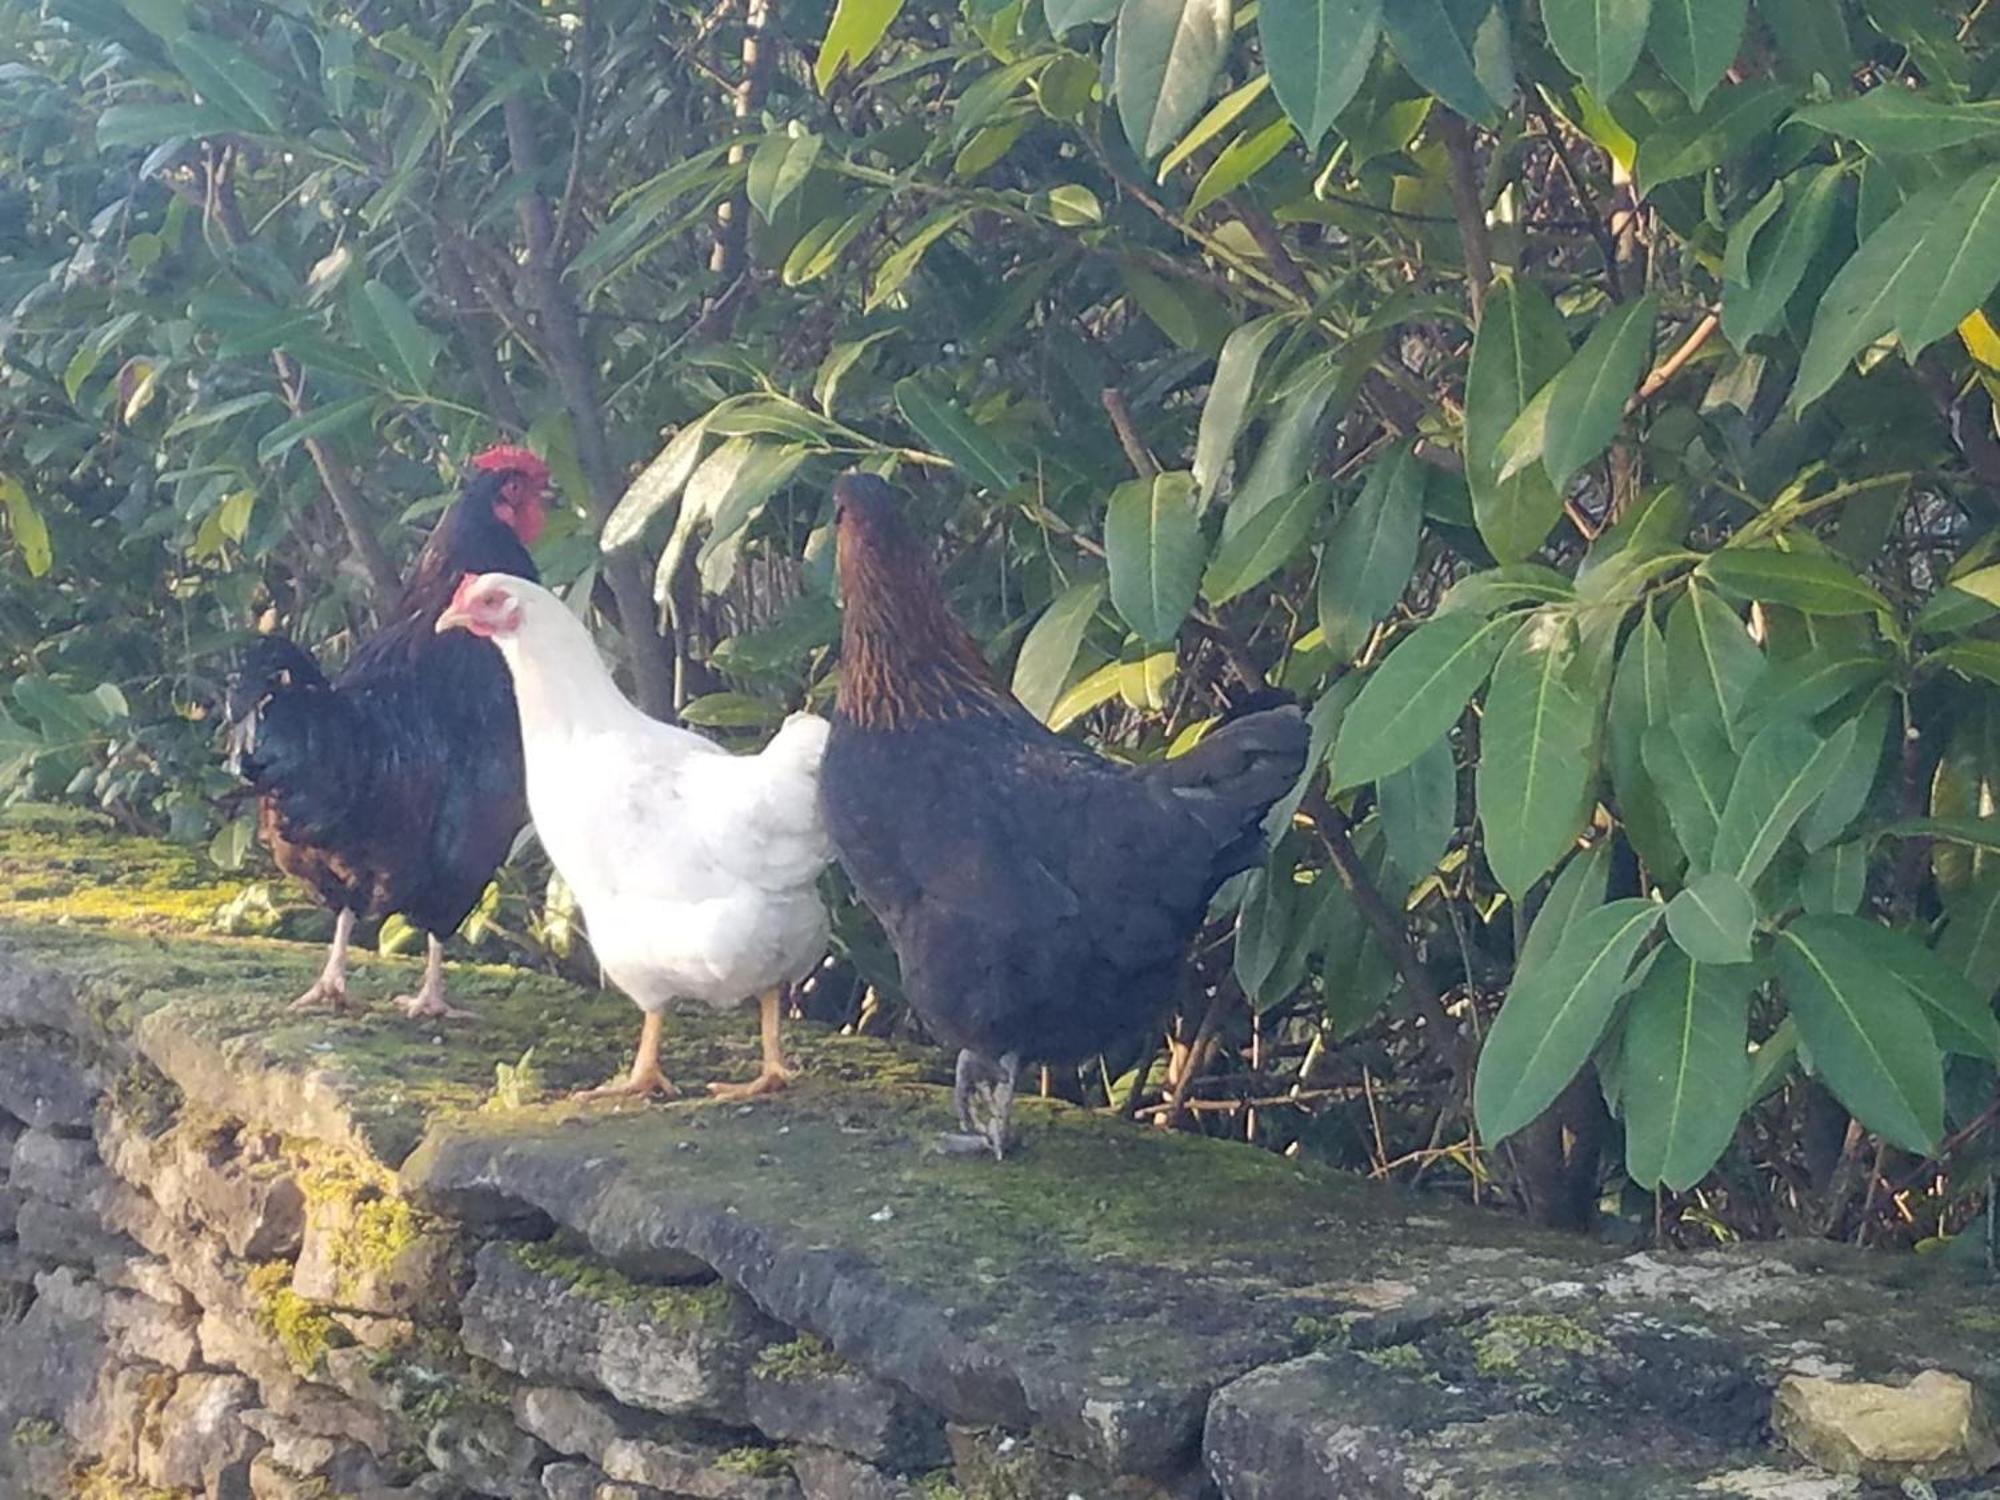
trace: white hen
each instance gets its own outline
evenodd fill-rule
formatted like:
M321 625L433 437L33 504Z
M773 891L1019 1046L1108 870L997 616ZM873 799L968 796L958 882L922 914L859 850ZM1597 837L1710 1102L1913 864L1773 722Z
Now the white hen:
M638 1054L628 1079L592 1092L603 1094L675 1093L659 1064L663 1008L674 999L694 999L720 1009L758 998L762 1008L763 1066L750 1084L711 1084L720 1097L739 1098L778 1090L791 1075L778 1034L782 987L806 974L826 951L830 927L815 884L831 853L817 805L817 782L829 724L815 715L793 714L760 754L738 757L695 733L651 719L623 698L585 626L560 600L534 583L497 573L464 578L436 629L463 628L494 642L513 675L524 743L528 804L540 840L578 900L594 950L606 974L646 1012Z

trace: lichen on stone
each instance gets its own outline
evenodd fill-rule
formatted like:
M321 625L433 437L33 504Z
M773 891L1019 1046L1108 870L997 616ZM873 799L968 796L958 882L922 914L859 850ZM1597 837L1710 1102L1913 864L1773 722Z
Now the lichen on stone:
M1605 1339L1574 1319L1554 1314L1497 1313L1485 1319L1473 1341L1474 1363L1479 1373L1490 1378L1503 1378L1518 1372L1523 1356L1537 1350L1551 1350L1568 1354L1594 1354L1609 1347Z
M752 1367L754 1374L775 1381L795 1381L853 1373L853 1367L823 1340L813 1334L803 1334L791 1341L769 1346L760 1351Z
M14 1447L24 1449L45 1446L58 1442L62 1433L54 1422L46 1418L33 1417L22 1419L15 1424L11 1436L11 1442Z
M608 1305L639 1310L657 1323L670 1327L694 1327L731 1316L734 1297L728 1285L716 1280L681 1287L634 1281L599 1261L563 1250L547 1241L514 1245L508 1253L525 1269L564 1283L576 1295Z
M753 1478L781 1479L791 1474L791 1457L788 1449L780 1447L768 1447L751 1445L731 1448L718 1454L714 1460L714 1466L720 1470Z
M957 1482L951 1471L947 1469L937 1469L919 1476L913 1481L912 1490L919 1500L970 1500L966 1493Z
M308 1376L321 1372L328 1350L350 1346L354 1340L326 1309L295 1293L291 1287L292 1266L283 1261L270 1261L251 1269L245 1281L259 1326L278 1343L292 1369Z

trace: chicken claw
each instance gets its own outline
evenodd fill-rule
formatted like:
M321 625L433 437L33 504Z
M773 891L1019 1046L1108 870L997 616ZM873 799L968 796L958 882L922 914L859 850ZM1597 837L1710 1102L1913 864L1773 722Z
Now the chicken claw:
M323 975L289 1005L289 1010L296 1013L341 1013L347 1009L347 993L344 980L334 981Z
M302 1013L323 1011L338 1013L345 1010L347 998L346 979L347 952L355 919L353 911L341 910L337 915L334 934L322 972L315 982L291 1004L290 1011Z
M762 1053L762 1067L757 1077L746 1083L713 1082L708 1085L711 1094L720 1101L735 1102L782 1091L796 1074L784 1056L780 1033L782 995L780 990L772 988L760 997Z
M660 1065L660 1051L663 1022L659 1012L646 1012L639 1045L630 1074L626 1079L579 1091L569 1097L575 1100L658 1097L671 1100L680 1097L680 1091L662 1071Z
M470 1020L478 1019L475 1013L452 1006L445 998L443 974L443 944L435 935L429 937L424 978L416 994L395 997L393 1003L410 1019L432 1018Z

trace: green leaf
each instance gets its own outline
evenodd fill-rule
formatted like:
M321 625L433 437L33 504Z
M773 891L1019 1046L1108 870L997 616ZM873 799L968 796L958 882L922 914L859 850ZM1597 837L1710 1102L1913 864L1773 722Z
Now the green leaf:
M1117 17L1119 9L1118 0L1044 0L1044 15L1051 35L1060 40L1071 28L1086 24L1107 24Z
M1275 863L1255 871L1238 912L1232 970L1245 995L1259 1011L1283 998L1295 985L1275 985L1287 948L1294 946L1296 927L1311 914L1312 903L1301 899L1303 893L1288 862L1281 870Z
M1775 82L1737 84L1712 97L1695 115L1653 131L1642 138L1634 166L1643 193L1650 194L1662 185L1705 172L1727 161L1759 139L1786 113L1797 96L1797 89Z
M1477 798L1487 860L1498 882L1517 900L1573 846L1588 813L1596 788L1592 758L1597 707L1570 685L1575 656L1574 628L1566 616L1551 610L1535 616L1513 636L1494 671L1481 722Z
M773 727L782 719L782 710L774 704L747 694L735 692L717 692L698 697L685 704L679 712L679 718L685 723L696 727L726 729L761 729Z
M1628 1175L1643 1189L1689 1190L1704 1178L1731 1142L1750 1093L1751 1065L1747 1044L1749 1001L1757 982L1756 969L1747 965L1720 967L1693 962L1681 952L1665 952L1634 991L1624 1034L1625 1077L1623 1098Z
M1819 851L1841 836L1866 804L1882 759L1887 727L1895 700L1888 691L1877 691L1853 719L1855 732L1838 766L1831 773L1827 786L1799 826L1801 843L1809 851Z
M1074 585L1054 599L1028 632L1017 659L1012 684L1013 695L1038 718L1046 721L1069 679L1087 627L1105 596L1104 580L1091 580Z
M1696 963L1707 965L1747 964L1751 958L1751 938L1756 918L1755 905L1747 888L1732 874L1719 870L1694 878L1667 906L1666 919L1670 935L1684 954Z
M1649 30L1649 48L1664 72L1682 91L1692 108L1700 110L1717 83L1721 81L1739 52L1748 16L1748 0L1653 0Z
M1467 118L1490 125L1513 95L1513 67L1504 12L1490 0L1393 0L1383 6L1383 25L1398 60L1419 85Z
M1449 846L1456 824L1457 774L1449 735L1436 741L1407 766L1380 781L1377 788L1378 811L1391 862L1411 885L1435 868Z
M99 115L95 131L97 146L102 151L139 146L151 149L177 137L204 137L233 129L232 117L206 104L180 103L156 104L123 104L110 107Z
M1187 213L1193 216L1242 187L1281 153L1295 136L1290 120L1280 119L1259 130L1241 134L1222 151L1203 175L1189 201Z
M1424 470L1406 443L1372 466L1360 497L1340 519L1323 551L1317 590L1318 615L1327 648L1340 660L1351 659L1364 649L1376 626L1407 589L1416 562L1421 535Z
M1897 837L1924 837L1942 840L1992 852L2000 852L2000 817L1916 817L1896 820L1879 830L1885 835Z
M677 498L697 467L708 430L705 417L681 428L633 480L607 519L600 538L600 547L605 553L616 551L638 540L651 518Z
M1810 82L1816 74L1837 89L1845 86L1854 69L1846 25L1844 0L1757 0L1757 9L1778 49L1779 72L1801 82Z
M1341 384L1341 366L1329 361L1296 376L1286 389L1267 427L1258 454L1233 494L1223 519L1222 534L1225 540L1255 517L1263 508L1291 494L1303 483L1319 430L1333 396Z
M47 524L26 488L12 476L0 473L0 508L4 508L10 532L23 563L31 577L39 578L47 574L53 563L53 551Z
M1857 142L1875 154L1907 153L1926 156L1960 146L2000 138L2000 102L1946 103L1893 83L1873 88L1857 97L1841 99L1799 110L1793 117L1796 122Z
M370 280L363 286L363 295L372 316L385 338L393 360L385 359L383 364L399 382L409 382L402 388L402 394L420 394L428 392L431 374L440 348L439 340L416 320L407 303L392 289L378 280Z
M1657 302L1651 295L1615 308L1599 321L1587 340L1554 381L1553 407L1563 418L1552 427L1545 442L1543 460L1553 486L1560 492L1576 472L1601 455L1616 437L1623 420L1624 409L1643 375L1650 347Z
M1704 715L1676 714L1666 722L1655 724L1645 732L1642 742L1643 764L1666 809L1678 841L1691 866L1700 870L1709 866L1737 764L1719 726Z
M1303 486L1286 499L1264 507L1239 530L1224 535L1201 581L1201 593L1213 605L1222 605L1260 583L1293 560L1314 523L1327 507L1329 488L1324 482Z
M1894 974L1840 940L1842 918L1805 915L1778 935L1776 953L1779 975L1802 1041L1826 1084L1864 1126L1906 1150L1928 1154L1942 1133L1943 1107L1942 1057L1920 1006Z
M1951 669L1969 681L1980 681L2000 685L2000 642L1984 640L1958 642L1937 650L1924 658L1924 665L1933 664Z
M214 35L190 32L174 39L167 48L175 66L201 96L204 103L228 118L234 128L250 133L276 134L283 130L283 112L279 103L279 84L272 74L247 53Z
M1384 0L1262 0L1258 19L1260 40L1273 91L1309 151L1316 152L1335 119L1355 97L1378 47Z
M1270 78L1267 72L1260 74L1217 101L1171 150L1161 157L1156 169L1156 180L1163 184L1175 169L1192 159L1200 150L1213 142L1270 89Z
M1527 403L1500 439L1494 454L1494 479L1503 485L1532 466L1540 465L1545 455L1549 436L1549 419L1557 395L1558 379L1551 379L1542 386Z
M1752 735L1778 720L1812 718L1859 688L1881 682L1888 672L1889 661L1869 640L1832 641L1791 657L1772 661L1754 701L1747 706L1738 723L1743 734Z
M788 483L810 450L802 444L757 443L749 458L738 470L728 488L707 511L708 533L696 557L702 585L707 594L720 594L732 581L744 534L775 493ZM690 518L690 511L677 518L676 534L684 548L687 538L679 522Z
M1805 911L1817 914L1845 914L1857 911L1865 895L1869 849L1866 839L1856 839L1822 848L1808 855L1799 879L1799 898Z
M1652 619L1649 606L1625 642L1614 677L1606 726L1607 755L1613 790L1626 834L1657 880L1673 881L1684 861L1663 802L1642 760L1645 733L1655 724L1665 725L1671 712L1664 636Z
M1172 472L1130 481L1114 491L1109 503L1105 531L1110 597L1119 614L1142 640L1156 645L1173 641L1194 603L1201 579L1205 547L1193 504L1194 480L1187 472Z
M1245 425L1259 365L1270 344L1286 329L1289 320L1280 314L1268 314L1236 328L1223 343L1201 416L1192 468L1197 482L1200 505L1205 508L1217 485Z
M1514 981L1517 985L1547 960L1581 917L1603 906L1611 868L1611 841L1601 839L1566 863L1539 907L1515 963Z
M1939 184L1912 197L1872 233L1839 271L1820 300L1789 401L1792 411L1801 411L1829 390L1862 351L1894 330L1897 311L1907 285L1933 283L1941 274L1946 257L1933 245L1926 249L1926 233L1950 196L1949 184Z
M2000 981L2000 870L1988 869L1945 900L1946 921L1937 952L1941 962L1961 973L1989 1000Z
M913 273L931 246L971 214L971 207L954 205L934 212L882 261L869 288L863 312L872 312L897 292Z
M1343 718L1334 752L1334 792L1389 776L1404 767L1452 728L1520 622L1506 615L1490 621L1468 612L1439 617L1417 627L1376 667Z
M1710 555L1700 567L1700 574L1726 590L1747 600L1786 605L1812 615L1840 615L1891 610L1887 599L1846 565L1825 552L1783 551L1771 546L1726 547Z
M1502 277L1489 296L1474 344L1466 381L1465 440L1466 477L1480 534L1500 562L1522 562L1540 546L1561 514L1561 497L1543 473L1530 469L1503 482L1498 478L1501 441L1534 395L1567 364L1570 352L1559 315L1544 293L1531 283Z
M768 222L808 178L822 148L823 139L807 130L797 135L774 134L766 138L753 154L747 171L746 190L750 203Z
M1540 1116L1583 1067L1605 1032L1637 950L1661 920L1661 907L1652 901L1629 899L1611 902L1579 918L1546 961L1524 980L1517 978L1491 1028L1478 1061L1474 1093L1475 1117L1489 1145L1511 1136Z
M272 428L257 445L258 463L268 465L282 458L300 443L343 429L372 412L376 399L373 395L363 395L327 406L309 410Z
M1116 104L1126 137L1141 160L1150 160L1171 146L1207 102L1226 56L1231 34L1230 0L1123 0L1113 43Z
M1798 722L1788 721L1770 725L1755 736L1745 750L1718 827L1712 861L1713 868L1734 874L1746 887L1755 883L1791 830L1826 789L1851 747L1858 727L1852 720L1826 741Z
M1950 1052L2000 1063L2000 1022L1979 982L1954 967L1941 952L1931 950L1914 932L1854 917L1834 917L1822 924L1820 941L1831 944L1844 943L1894 974L1922 1008L1941 1049ZM1981 977L1990 979L1993 972L1989 967Z
M844 68L861 66L874 53L902 8L903 0L839 0L814 65L814 79L823 93Z
M1543 0L1542 17L1551 43L1559 58L1599 100L1609 100L1630 76L1646 40L1653 0Z
M1730 732L1733 743L1736 720L1766 671L1764 654L1733 610L1712 591L1690 582L1686 592L1669 613L1667 631L1667 661L1679 708L1706 716Z
M1940 209L1924 236L1921 273L1901 280L1893 306L1894 324L1906 357L1914 358L1922 349L1953 332L1966 317L1979 308L2000 282L2000 164L1973 173Z
M201 407L183 414L167 427L163 435L165 441L227 421L276 402L277 397L269 391L260 391L234 397L211 406Z
M990 490L1005 491L1020 481L1020 469L1008 452L955 405L933 394L917 377L906 377L893 388L898 409L914 431L929 445L951 461L973 483Z

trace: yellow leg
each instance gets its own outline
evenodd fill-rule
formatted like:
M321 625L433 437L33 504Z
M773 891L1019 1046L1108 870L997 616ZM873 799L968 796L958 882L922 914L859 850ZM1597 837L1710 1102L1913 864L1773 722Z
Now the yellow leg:
M709 1085L711 1093L721 1100L742 1100L783 1090L794 1074L783 1052L780 1028L783 990L775 988L760 996L762 1052L762 1067L757 1077L748 1083L738 1084L714 1082Z
M663 1019L659 1012L647 1012L644 1018L639 1046L631 1071L627 1079L580 1092L572 1097L585 1098L644 1097L655 1095L669 1099L678 1097L680 1090L661 1072L660 1059Z

